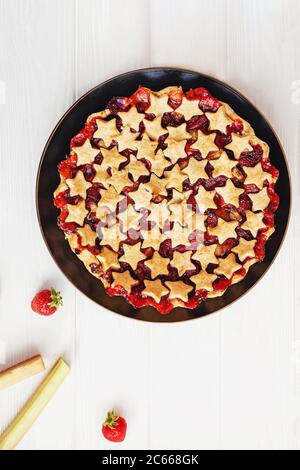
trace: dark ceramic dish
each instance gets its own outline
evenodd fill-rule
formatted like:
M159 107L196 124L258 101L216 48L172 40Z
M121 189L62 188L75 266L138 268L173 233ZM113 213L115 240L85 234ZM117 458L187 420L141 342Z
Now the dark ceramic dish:
M259 111L243 96L239 92L217 79L192 71L166 67L137 70L120 75L99 85L80 98L63 116L49 138L42 155L37 176L36 193L37 212L42 233L47 246L56 263L71 282L83 293L100 305L112 311L131 318L155 322L167 322L182 321L197 318L217 311L235 301L249 290L262 276L272 263L282 243L288 224L290 209L290 178L283 150L273 129ZM57 165L69 151L70 139L84 126L87 116L104 108L111 97L118 95L130 96L140 85L159 90L170 85L181 85L186 92L189 88L205 87L217 98L228 103L241 117L250 122L257 136L269 144L271 161L281 173L275 188L280 197L280 205L275 217L276 231L267 243L265 260L252 266L243 281L230 287L221 297L202 302L196 310L177 308L166 315L161 315L151 307L136 309L121 297L110 297L106 294L101 282L92 276L77 257L71 251L62 231L57 226L58 211L53 204L53 193L59 182ZM266 292L266 296L272 296L272 292Z

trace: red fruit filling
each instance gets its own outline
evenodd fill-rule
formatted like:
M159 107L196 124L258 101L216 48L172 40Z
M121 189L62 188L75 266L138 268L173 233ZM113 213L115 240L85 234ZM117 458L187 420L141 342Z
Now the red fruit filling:
M222 104L207 91L206 89L202 88L195 88L197 89L192 89L187 92L186 95L187 99L194 100L199 100L199 105L200 109L204 112L208 111L212 112L216 112Z
M263 155L263 150L261 146L259 145L255 145L257 146L254 146L252 151L246 151L242 153L239 159L240 164L247 167L253 167L257 165L261 160Z
M135 105L138 110L138 111L143 112L141 111L145 112L150 105L150 93L148 89L143 87L139 87L138 89L129 99L130 102Z
M269 158L264 158L263 150L260 145L255 145L252 150L243 152L240 157L239 175L237 170L234 181L237 186L244 189L245 193L240 196L238 209L228 204L218 194L214 197L217 209L207 211L206 226L211 228L216 226L219 218L226 220L244 220L246 210L252 210L252 202L248 195L260 191L255 184L244 185L245 175L242 171L242 167L253 167L261 163L263 170L271 174L274 178L278 178L279 172L270 162ZM158 303L142 294L143 279L151 279L151 271L141 261L133 274L141 281L140 285L134 287L130 295L121 287L109 287L107 291L109 295L123 295L134 307L153 306L162 314L168 313L173 307L172 302L165 297ZM112 97L107 106L111 113L126 112L134 105L138 111L146 113L150 105L150 90L144 87L140 87L131 97ZM265 181L270 201L269 205L264 212L264 221L266 228L259 231L255 248L255 256L260 261L264 260L267 237L265 232L269 228L274 226L274 215L279 205L279 198L275 191L274 186ZM223 176L212 178L212 163L208 162L206 168L208 179L199 178L195 184L191 184L188 179L183 183L183 189L193 191L188 201L196 211L195 196L201 184L208 192L226 185L227 178ZM68 214L67 204L77 204L80 199L79 195L71 198L69 190L59 193L54 200L55 206L60 209L58 224L61 229L68 234L74 233L77 227L76 223L66 221ZM182 101L184 94L181 90L172 90L169 94L168 103L175 111L164 113L161 124L165 128L171 126L176 127L184 123L184 118L181 114L176 112ZM222 104L203 88L197 88L186 93L186 98L190 100L198 100L200 109L204 112L216 112ZM93 140L93 135L97 127L95 116L86 125L71 141L71 147L82 146L87 138L92 140L92 145L97 148L98 144L97 138ZM243 123L242 119L236 119L227 129L227 134L217 132L215 143L221 150L232 141L231 133L243 133ZM204 241L205 245L216 244L217 256L225 258L238 241L234 239L228 239L222 244L218 244L218 238L205 232ZM70 155L57 166L61 176L67 179L75 176L78 169L76 155ZM205 115L199 115L191 118L187 123L187 130L192 133L196 130L208 134L209 120ZM104 187L99 183L95 183L87 190L86 205L87 209L92 210L100 200L100 189ZM207 297L208 292L203 289L195 292L184 305L189 308L196 308L201 301ZM185 167L190 157L202 160L199 151L191 148L193 140L189 140L186 145L187 157L178 161L180 168ZM213 284L214 291L225 291L233 281L220 275ZM172 258L174 250L170 239L162 242L159 251L161 256ZM92 182L95 174L93 164L83 165L82 170L87 181ZM138 181L127 187L122 192L130 198L130 192L135 191L141 182L146 182L150 178L142 176ZM176 268L170 267L168 275L158 276L161 281L171 280L175 281L179 278ZM86 221L94 230L99 222L93 210L89 215ZM236 231L238 236L248 240L254 239L251 233L238 227ZM87 249L94 254L100 253L98 246L83 247L79 237L78 252ZM134 230L129 230L126 243L132 244L136 243L138 233ZM188 283L190 276L200 271L200 264L195 261L195 269L187 273L183 278ZM101 276L102 270L99 264L94 264L91 268L92 272ZM165 140L167 136L162 136L159 140L158 148L166 148ZM189 237L191 244L197 240L197 231ZM176 252L185 252L187 247L182 245L176 248ZM242 267L235 274L245 275L247 271ZM148 160L142 159L149 171L152 167ZM153 253L153 249L142 250L150 257ZM125 150L122 154L128 157L134 152ZM111 283L111 274L108 270L105 276ZM95 162L101 163L101 155L96 157ZM154 202L160 202L164 197L158 196ZM149 114L145 116L150 120L156 116ZM126 267L130 269L129 265L122 263L122 271ZM208 271L213 273L213 265L209 265ZM123 254L122 243L118 253ZM144 125L140 125L140 132L144 131ZM127 161L119 167L125 169ZM117 127L121 125L121 121L117 121ZM173 195L168 191L168 199Z
M182 90L180 89L174 89L169 92L169 97L168 104L174 109L176 109L181 103L184 95Z

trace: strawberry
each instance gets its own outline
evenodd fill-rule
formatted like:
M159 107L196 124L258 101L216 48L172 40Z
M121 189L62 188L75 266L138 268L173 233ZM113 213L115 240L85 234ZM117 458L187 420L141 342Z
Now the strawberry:
M124 418L119 416L118 417L113 410L108 412L107 417L102 427L102 432L104 437L108 440L114 442L122 442L125 438L127 428L127 424Z
M60 293L51 288L51 290L47 289L41 291L36 294L31 303L31 307L33 311L41 315L49 316L56 312L57 308L63 303L62 298Z

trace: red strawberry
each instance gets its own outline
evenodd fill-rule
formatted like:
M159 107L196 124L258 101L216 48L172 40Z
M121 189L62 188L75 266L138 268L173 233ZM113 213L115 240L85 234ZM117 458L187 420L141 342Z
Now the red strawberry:
M109 411L106 420L103 424L102 429L103 436L108 440L114 442L122 442L125 438L127 428L127 424L124 418L116 415L114 411Z
M33 311L40 314L40 315L49 316L56 312L57 308L63 303L62 298L60 293L51 288L51 290L47 289L41 291L36 294L31 303L31 307Z

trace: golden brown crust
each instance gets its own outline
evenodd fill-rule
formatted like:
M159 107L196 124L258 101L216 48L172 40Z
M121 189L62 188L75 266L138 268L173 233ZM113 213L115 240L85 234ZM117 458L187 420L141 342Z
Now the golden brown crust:
M265 159L270 154L268 145L256 137L250 124L243 120L225 103L220 103L217 109L203 112L198 99L188 99L184 94L181 102L175 108L177 118L181 116L180 123L165 126L163 115L174 111L169 94L183 93L179 87L169 87L158 92L149 91L150 105L144 112L131 103L127 110L113 113L108 109L93 114L86 119L89 126L94 125L92 134L83 142L72 146L70 155L75 158L75 171L67 178L62 175L54 197L67 194L65 223L75 225L75 232L66 236L71 248L94 276L99 277L106 287L121 287L130 295L134 286L141 286L141 295L158 303L165 296L173 306L185 306L195 291L205 291L210 298L222 295L225 289L213 287L216 281L225 277L235 283L243 279L252 264L257 262L256 245L260 232L267 240L275 230L265 225L265 211L269 210L271 198L268 187L277 181L259 162L254 166L243 165L244 152L252 152L259 146ZM208 130L189 131L189 120L194 116L207 117ZM218 147L216 137L220 134L231 134L231 140L223 149ZM135 272L144 266L148 271L148 279L139 280ZM223 218L220 203L230 209L231 218ZM238 228L251 234L253 240L241 238ZM246 193L249 202L246 210L241 209L240 204ZM98 191L98 197L87 203L89 191ZM220 178L221 183L209 189L211 178ZM232 130L237 121L241 127L240 132ZM178 279L170 278L170 273L178 272ZM92 169L89 178L85 173L87 167ZM205 243L205 236L214 238L209 243ZM164 252L165 243L169 243L169 251ZM186 283L188 272L192 283ZM224 246L231 240L229 251ZM211 214L215 215L214 224L211 223ZM135 232L136 241L131 238ZM237 182L235 175L241 176Z

